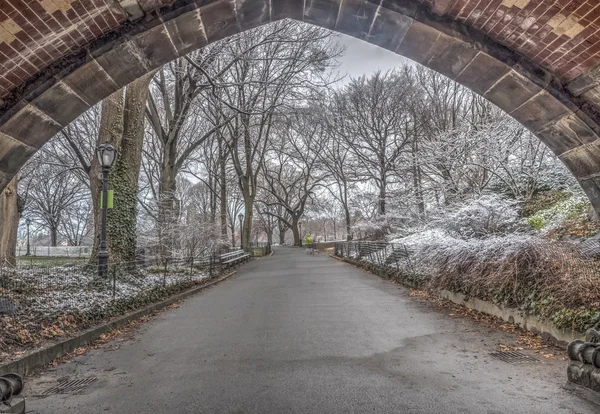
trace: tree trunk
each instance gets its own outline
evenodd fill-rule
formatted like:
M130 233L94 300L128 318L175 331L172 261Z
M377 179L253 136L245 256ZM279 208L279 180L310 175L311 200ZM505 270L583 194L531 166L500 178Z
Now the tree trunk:
M209 215L210 222L213 226L216 222L216 192L214 191L216 186L216 180L214 174L214 169L209 167L208 176L209 198L209 206L210 210Z
M144 133L145 110L149 84L154 74L153 72L142 77L128 85L125 94L123 125L123 134L117 159L110 174L110 183L114 191L114 207L108 211L107 232L112 261L126 263L128 267L134 267L135 263L136 244L137 204L138 185L141 162Z
M22 206L18 196L18 178L14 177L0 195L0 260L1 264L8 264L12 266L16 266L16 250L18 226L22 210Z
M243 197L245 198L245 211L243 223L243 237L242 248L249 248L251 243L251 239L252 227L253 216L254 196L248 196Z
M335 218L331 221L333 221L333 239L334 241L337 240L337 229L336 220Z
M51 240L50 243L52 247L56 247L57 245L58 231L57 226L52 226L50 229L50 236Z
M384 216L386 213L386 186L384 181L383 180L379 190L379 204L378 202L379 207L379 211L378 211L380 216Z
M285 244L285 238L286 230L280 227L279 230L279 244L281 245Z
M291 229L293 234L294 242L294 246L301 246L301 237L297 221L295 221L290 224L292 224Z
M174 226L176 219L175 197L176 185L176 176L175 165L176 149L174 145L166 144L164 150L159 184L158 223L159 248L161 257L166 260L171 257L174 241Z
M423 200L422 187L421 180L420 167L417 160L418 154L418 145L416 139L416 131L413 138L412 147L412 164L413 186L413 190L416 197L419 214L423 216L425 212L424 199Z
M227 187L226 164L226 160L224 155L223 144L220 137L218 139L219 160L220 180L220 219L221 233L223 237L223 241L227 239Z
M345 216L346 232L346 240L349 241L352 239L351 234L351 218L349 209L346 207L344 207Z
M96 144L110 143L118 150L123 133L123 108L124 102L123 97L124 89L120 89L102 101L100 124ZM91 161L89 173L94 225L93 247L90 259L91 264L97 264L97 256L100 240L100 234L101 216L100 205L101 181L99 177L101 170L95 153Z

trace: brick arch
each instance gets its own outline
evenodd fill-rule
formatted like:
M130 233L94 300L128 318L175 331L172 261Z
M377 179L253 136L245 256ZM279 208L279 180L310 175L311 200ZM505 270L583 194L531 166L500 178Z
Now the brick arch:
M72 120L108 95L155 68L219 39L283 18L296 19L351 35L400 54L454 79L497 105L519 121L554 151L578 179L596 209L600 213L600 125L598 121L600 88L594 71L577 72L579 65L552 71L508 47L461 18L464 8L455 16L451 15L457 4L471 4L469 0L218 0L121 0L119 4L130 18L94 38L75 53L66 53L50 65L11 89L0 90L0 187L4 187L31 155ZM561 22L547 23L551 28L576 36L587 28L570 23L561 30ZM523 11L530 2L526 0L502 0L502 7ZM50 8L71 7L82 0L42 0ZM0 21L0 41L12 33L15 42L20 31ZM514 28L509 32L522 36L527 34ZM0 62L6 70L9 63L0 56Z

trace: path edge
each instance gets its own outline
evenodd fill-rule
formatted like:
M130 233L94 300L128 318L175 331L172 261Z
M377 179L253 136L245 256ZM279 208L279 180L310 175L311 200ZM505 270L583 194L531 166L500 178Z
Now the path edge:
M135 320L189 297L209 287L217 284L228 279L238 272L234 271L226 275L202 285L197 286L172 296L162 301L151 304L142 308L114 318L108 321L90 328L75 336L46 346L31 352L13 361L0 365L0 375L4 375L8 373L17 373L24 376L29 375L38 371L51 362L72 352L79 347L87 345L98 339L101 335L124 326Z
M473 298L468 298L464 295L446 290L432 291L435 296L449 301L455 304L466 307L485 314L497 317L502 320L534 334L539 335L548 340L558 347L565 348L571 341L584 338L585 333L572 330L561 330L555 327L551 323L542 320L534 316L526 316L520 309L501 307L491 302ZM389 276L378 273L376 269L368 269L359 261L338 257L334 255L328 255L341 262L349 264L385 280L390 280ZM395 280L397 283L406 288L413 289L423 289L404 280Z

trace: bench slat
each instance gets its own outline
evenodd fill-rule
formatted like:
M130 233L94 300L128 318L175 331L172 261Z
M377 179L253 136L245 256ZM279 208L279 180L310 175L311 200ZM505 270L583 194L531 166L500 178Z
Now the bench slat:
M227 261L223 261L222 264L226 264L236 262L240 260L251 256L247 254L245 254L245 255L237 257L238 258L231 259Z

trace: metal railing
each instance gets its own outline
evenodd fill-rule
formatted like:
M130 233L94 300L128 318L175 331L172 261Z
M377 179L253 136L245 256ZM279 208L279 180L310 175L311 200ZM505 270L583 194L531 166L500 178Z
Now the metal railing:
M40 257L59 257L82 258L86 258L90 257L92 250L92 246L30 246L30 255ZM17 246L16 251L16 256L20 256L25 257L27 253L27 246Z
M413 270L412 251L406 245L397 243L392 243L381 241L350 241L346 242L336 242L334 248L334 254L339 257L343 257L367 261L383 266L393 266L407 270Z
M15 267L5 265L0 266L0 314L9 314L22 313L48 315L55 313L71 313L89 310L95 307L102 307L115 300L132 298L153 291L159 288L184 287L210 280L218 271L218 262L211 257L195 257L159 260L146 258L142 265L139 261L129 262L113 262L108 265L107 278L98 277L98 268L97 264L81 263L65 263L60 265L35 262L31 264L24 262Z
M108 264L107 277L99 277L98 265L83 258L20 256L16 266L0 265L0 314L21 314L26 313L46 315L56 313L69 313L105 306L112 301L131 298L155 291L157 288L186 287L194 284L206 282L223 271L225 267L220 259L220 255L234 249L222 249L203 256L177 257L163 258L159 256L141 255L132 262L113 261ZM252 245L250 250L258 256L270 253L271 247L268 243Z

